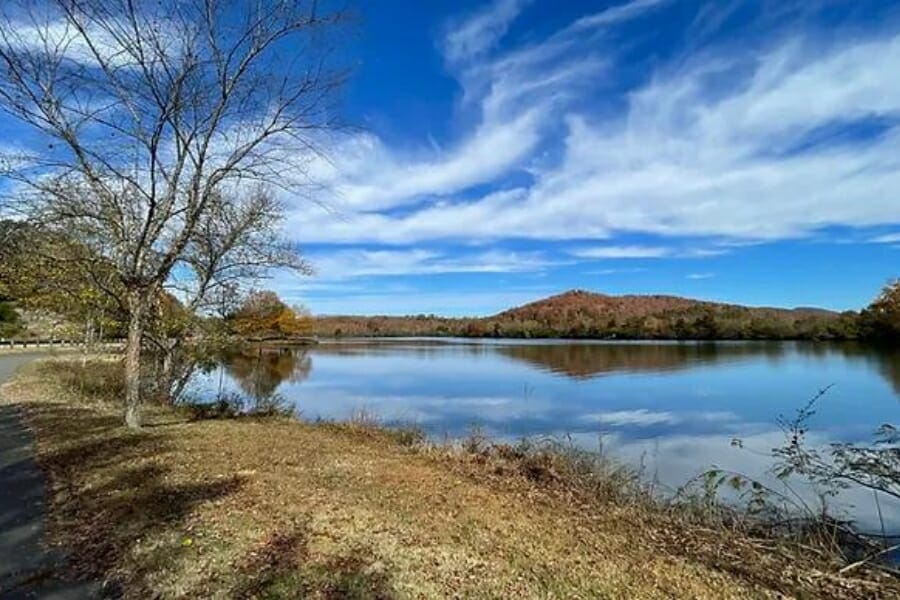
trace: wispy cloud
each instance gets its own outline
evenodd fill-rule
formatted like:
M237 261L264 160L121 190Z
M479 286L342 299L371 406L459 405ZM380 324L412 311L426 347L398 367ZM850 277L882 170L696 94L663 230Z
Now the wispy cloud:
M376 314L395 315L434 314L445 316L485 316L495 314L510 307L524 304L549 295L554 292L554 288L506 289L494 291L458 291L452 292L394 291L388 290L384 292L321 294L307 292L300 286L283 286L275 285L271 287L293 302L300 302L309 306L315 314L362 314L371 315Z
M313 254L308 257L316 271L315 280L337 280L360 277L395 275L457 273L511 273L536 272L564 262L550 259L540 252L517 252L493 250L473 253L448 255L447 253L434 250L413 248L397 250L377 250L366 249L338 250L320 254Z
M423 197L447 196L502 176L531 155L540 140L539 132L540 120L537 110L528 110L496 122L485 122L451 148L435 148L431 144L411 157L390 150L375 136L364 134L343 138L332 149L338 160L336 164L317 162L315 175L321 180L331 184L336 193L330 200L337 208L350 214L368 213L419 203Z
M442 44L444 54L448 61L455 62L473 59L491 49L506 32L511 23L531 0L495 0L491 5L461 20L454 20L451 24Z
M581 258L588 259L619 258L658 258L672 256L675 252L674 248L657 246L598 246L575 249L570 252L573 256Z
M803 236L828 225L861 227L900 221L900 204L889 190L900 189L900 79L887 76L900 61L900 34L884 31L824 40L798 26L791 38L775 36L756 53L725 45L700 47L661 66L643 83L621 94L623 109L595 114L589 108L607 74L618 68L616 48L597 37L597 29L614 28L668 6L665 2L637 1L574 21L542 40L499 51L483 44L468 64L454 72L464 89L463 106L477 111L477 125L449 152L426 152L426 160L401 156L373 141L375 161L360 160L375 166L345 180L346 209L340 220L324 215L303 214L301 231L313 241L411 243L434 239L495 241L510 238L557 240L610 238L622 230L666 236L710 236L732 241L774 240ZM881 125L875 133L821 137L822 131L874 120ZM511 172L529 172L527 181L511 187L505 181ZM383 209L401 203L415 208L397 214Z
M91 68L99 68L101 63L118 68L138 69L137 49L125 43L114 31L128 31L131 26L127 21L110 19L103 28L91 23L83 23L90 41L47 2L42 8L45 20L30 18L14 19L7 14L2 16L10 18L11 27L7 28L4 43L15 51L36 54L51 52L53 56ZM177 27L167 18L153 15L153 23L162 29L152 39L160 46L154 50L176 58L183 51L182 38L176 34Z
M430 50L440 52L444 70L458 83L459 95L447 136L439 141L407 139L398 144L373 132L347 132L332 139L332 161L315 160L307 164L314 179L328 189L320 197L332 211L311 210L306 198L286 196L289 233L301 242L329 246L311 257L321 273L313 285L334 287L354 278L443 273L541 273L556 265L610 260L706 258L723 254L743 245L806 236L838 226L854 240L900 245L900 234L888 233L868 239L857 227L900 225L900 204L894 191L900 188L900 78L892 76L900 62L900 36L896 27L874 24L823 33L799 19L775 34L749 16L740 28L755 33L753 49L709 35L732 17L735 3L708 3L691 17L689 6L665 0L631 0L518 35L517 25L529 17L529 0L496 0L447 22ZM631 63L645 34L676 10L687 24L686 43L636 66ZM19 32L24 48L41 38L66 39L68 31L35 32L24 28ZM87 64L93 59L73 40L72 59ZM689 280L712 276L698 265ZM791 0L779 4L795 8L808 4ZM594 274L609 274L625 270L605 269ZM509 247L544 251L508 251Z
M716 276L716 274L711 272L701 272L699 273L691 273L685 276L687 279L694 280L701 280L708 279L712 278Z
M664 424L672 425L679 422L679 417L669 411L650 411L646 409L638 409L634 410L626 410L592 414L583 416L582 420L616 427L631 426L639 426L643 427Z
M571 255L579 258L591 260L598 259L630 259L653 258L703 258L719 256L729 252L729 248L713 247L706 247L686 248L667 246L627 245L623 246L615 245L595 246L578 248L568 251Z
M605 26L619 23L636 18L659 5L669 2L671 0L634 0L624 4L613 6L601 12L577 20L574 25L576 28L581 27L585 28L590 27Z
M642 273L648 270L644 268L607 268L609 269L590 270L585 272L586 275L597 275L604 276L624 274L629 274Z
M894 234L888 234L875 237L868 240L872 243L885 244L889 244L900 243L900 233L896 233Z

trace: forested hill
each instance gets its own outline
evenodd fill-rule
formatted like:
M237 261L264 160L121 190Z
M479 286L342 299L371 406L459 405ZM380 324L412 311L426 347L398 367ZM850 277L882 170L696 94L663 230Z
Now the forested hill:
M638 339L855 339L858 334L859 315L855 312L839 313L813 308L782 309L749 307L661 295L635 295L613 296L578 290L573 290L505 311L491 317L451 319L423 315L407 317L320 317L316 324L320 335L356 336L437 335L540 338L547 337Z
M808 322L829 322L841 318L839 313L815 308L756 308L673 296L645 295L612 296L579 290L573 290L502 312L491 318L499 321L530 322L539 323L554 329L582 329L606 325L609 329L621 326L665 333L667 324L680 330L693 324L707 327L715 324L704 319L709 316L727 332L737 329L755 328L774 335L779 326Z
M614 296L580 290L573 290L514 308L495 315L493 319L532 320L547 323L561 323L583 318L596 319L605 317L622 318L632 318L653 316L660 317L675 315L691 316L695 313L708 311L739 316L793 319L805 317L835 318L840 314L828 310L813 308L782 309L776 308L754 308L666 295L630 295Z

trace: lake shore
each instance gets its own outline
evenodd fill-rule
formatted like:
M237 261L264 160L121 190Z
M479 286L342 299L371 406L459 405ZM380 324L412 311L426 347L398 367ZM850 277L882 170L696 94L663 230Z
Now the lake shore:
M477 447L451 449L420 443L416 436L386 432L370 424L309 424L286 418L193 420L185 410L148 406L147 427L136 433L122 427L116 387L119 365L112 359L81 366L76 360L35 363L2 389L5 400L23 407L37 436L38 461L51 480L50 533L54 543L74 550L73 574L114 582L128 597L144 597L152 590L164 597L351 597L366 598L497 597L748 598L786 594L810 597L887 597L899 590L897 582L862 568L843 576L828 556L795 554L775 540L717 527L679 511L667 510L634 494L621 472L610 471L603 493L587 494L562 475L563 464L530 462L513 454L506 456Z

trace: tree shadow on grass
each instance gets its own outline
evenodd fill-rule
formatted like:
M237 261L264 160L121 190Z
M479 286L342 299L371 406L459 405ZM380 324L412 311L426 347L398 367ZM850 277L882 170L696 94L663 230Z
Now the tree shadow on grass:
M91 579L126 584L130 593L150 589L149 577L162 567L172 567L189 558L180 550L192 511L198 506L235 493L243 485L240 477L216 478L186 482L173 482L164 456L172 449L164 432L150 431L134 433L123 428L119 418L87 409L49 403L32 405L31 409L40 425L42 439L52 450L41 453L40 464L50 476L51 529L54 541L69 554L69 575L81 579Z
M274 600L312 597L330 599L389 600L395 597L389 574L383 565L377 563L370 549L363 547L356 547L325 557L314 557L309 547L309 529L304 523L286 532L275 532L259 547L237 564L241 579L240 583L230 590L229 597L240 599L266 598Z

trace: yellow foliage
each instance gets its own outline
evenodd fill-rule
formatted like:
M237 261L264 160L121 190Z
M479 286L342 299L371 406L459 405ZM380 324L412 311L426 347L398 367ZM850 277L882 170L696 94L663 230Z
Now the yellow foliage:
M313 331L313 319L303 311L289 307L272 292L256 292L250 296L233 318L233 328L236 333L246 336L261 337L293 337L311 335Z

